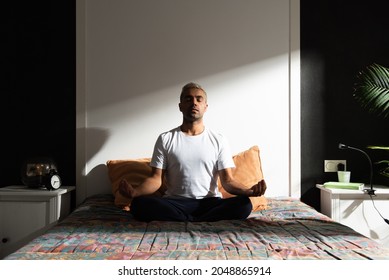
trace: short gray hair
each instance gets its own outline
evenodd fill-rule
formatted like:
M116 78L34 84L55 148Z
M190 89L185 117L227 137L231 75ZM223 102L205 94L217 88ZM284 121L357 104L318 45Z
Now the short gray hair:
M206 97L207 97L207 93L206 92L201 85L198 84L193 82L190 82L188 83L182 87L182 90L180 96L180 101L182 101L183 96L191 90L194 89L198 89L203 91Z

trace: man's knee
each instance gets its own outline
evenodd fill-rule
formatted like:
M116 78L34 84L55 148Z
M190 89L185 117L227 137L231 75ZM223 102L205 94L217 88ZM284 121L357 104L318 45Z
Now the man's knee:
M236 196L234 197L228 198L223 201L224 207L222 217L224 219L231 219L242 220L247 218L250 214L252 210L252 205L251 201L249 197L243 196Z
M135 218L135 219L143 221L149 221L146 213L148 212L147 209L148 208L150 207L150 203L148 199L144 197L135 197L137 198L133 198L131 203L130 212Z
M240 211L239 210L240 217L237 218L239 219L245 219L249 216L252 211L253 207L252 206L251 199L250 201L249 197L243 196L238 196L237 199L239 199L240 205L239 207Z

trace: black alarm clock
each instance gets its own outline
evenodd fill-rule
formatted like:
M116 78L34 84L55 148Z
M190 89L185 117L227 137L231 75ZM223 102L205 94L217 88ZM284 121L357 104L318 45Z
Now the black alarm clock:
M45 176L45 187L49 190L55 190L61 187L62 181L61 183L61 179L57 171L53 169Z
M21 175L23 184L31 188L45 188L49 190L55 190L61 187L62 183L57 167L54 161L50 158L36 158L25 161L22 167Z

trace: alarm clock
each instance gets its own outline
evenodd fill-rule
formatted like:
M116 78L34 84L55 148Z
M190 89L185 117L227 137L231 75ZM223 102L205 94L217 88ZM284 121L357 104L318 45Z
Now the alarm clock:
M45 176L45 187L49 190L55 190L61 187L62 181L61 183L61 179L58 173L55 169L53 169L46 175Z

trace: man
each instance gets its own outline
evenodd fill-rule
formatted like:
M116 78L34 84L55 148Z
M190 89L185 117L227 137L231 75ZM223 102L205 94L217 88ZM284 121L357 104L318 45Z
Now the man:
M249 188L234 180L232 170L234 163L227 142L223 136L208 129L203 122L203 116L208 107L206 91L197 83L188 83L182 89L179 106L183 119L181 126L161 134L156 141L151 161L152 173L142 184L135 188L124 180L120 183L119 190L122 195L132 198L131 211L135 218L143 221L162 220L185 221L215 221L225 219L245 219L253 211L249 196L262 196L266 190L266 184L264 180ZM167 190L164 197L146 196L155 192L162 184L163 178L166 178ZM218 176L226 192L237 195L223 200L217 186Z

